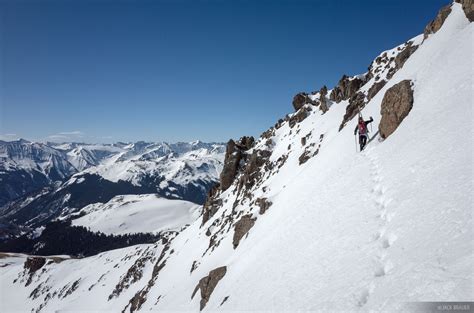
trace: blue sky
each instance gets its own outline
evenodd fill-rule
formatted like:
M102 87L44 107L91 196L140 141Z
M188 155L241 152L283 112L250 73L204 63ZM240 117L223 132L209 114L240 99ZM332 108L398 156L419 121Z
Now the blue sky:
M448 1L430 0L380 0L352 1L348 0L282 1L164 1L58 0L54 1L2 0L0 4L0 139L20 137L35 140L73 140L97 142L148 140L187 141L198 139L206 141L225 141L245 135L257 136L286 114L292 111L291 100L296 92L317 90L323 85L334 86L342 75L364 73L374 57L383 50L391 48L422 32L424 27Z

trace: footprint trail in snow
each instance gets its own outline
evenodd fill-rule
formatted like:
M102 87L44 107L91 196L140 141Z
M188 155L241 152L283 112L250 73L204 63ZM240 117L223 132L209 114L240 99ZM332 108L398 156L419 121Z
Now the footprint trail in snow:
M378 158L372 148L364 152L370 164L370 174L373 186L371 192L371 196L375 207L377 211L377 218L379 221L380 226L376 233L373 236L374 243L378 245L378 252L376 256L376 261L374 267L373 278L369 286L362 291L359 297L358 306L361 307L365 305L368 301L370 296L376 288L377 281L392 271L394 267L393 263L388 259L390 247L394 244L398 237L393 233L389 232L389 225L395 214L389 210L389 205L392 200L386 196L386 189L383 184L383 177L381 174L381 169Z

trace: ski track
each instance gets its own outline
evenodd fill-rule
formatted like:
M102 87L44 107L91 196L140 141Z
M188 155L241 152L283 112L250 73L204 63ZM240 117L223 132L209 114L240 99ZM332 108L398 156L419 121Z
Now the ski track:
M367 288L363 289L359 297L358 306L363 307L369 300L370 296L376 288L378 281L393 271L394 266L389 257L389 253L390 247L394 244L397 239L397 235L390 231L390 223L395 214L390 207L392 199L386 196L386 188L383 183L383 177L381 168L378 157L372 146L368 149L363 151L363 155L368 159L370 167L370 176L372 187L370 194L374 207L377 213L375 217L379 225L378 229L373 235L373 243L377 246L374 258L374 266L373 277Z

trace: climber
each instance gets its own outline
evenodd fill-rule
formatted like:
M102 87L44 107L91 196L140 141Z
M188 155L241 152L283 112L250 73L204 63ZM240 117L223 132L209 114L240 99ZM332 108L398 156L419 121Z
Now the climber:
M364 148L367 142L368 138L368 130L367 125L374 121L372 117L370 117L370 120L366 121L365 122L360 114L358 123L356 127L355 126L354 135L356 135L358 130L359 134L359 140L360 150L361 152Z

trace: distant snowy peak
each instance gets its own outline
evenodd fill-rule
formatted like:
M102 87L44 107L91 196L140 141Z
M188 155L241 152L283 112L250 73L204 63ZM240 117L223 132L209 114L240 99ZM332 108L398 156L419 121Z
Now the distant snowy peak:
M0 206L14 199L47 186L54 182L62 182L76 173L79 177L89 173L97 174L112 182L117 182L121 180L131 182L136 185L147 184L149 188L154 176L167 177L175 177L173 184L179 185L183 182L192 183L203 188L202 195L194 199L198 201L205 196L206 191L217 179L220 170L223 157L224 145L217 143L205 143L198 141L187 143L145 142L106 144L67 143L36 143L21 139L9 142L0 141L0 176L4 183L0 188ZM179 193L175 194L170 190L166 190L169 195L180 198ZM178 174L180 168L184 171ZM194 191L197 196L198 188Z

